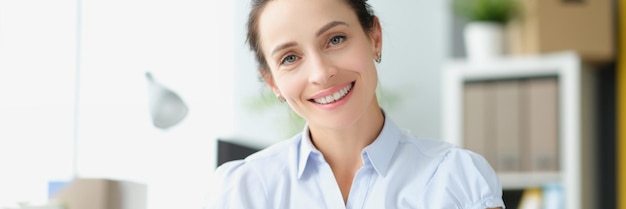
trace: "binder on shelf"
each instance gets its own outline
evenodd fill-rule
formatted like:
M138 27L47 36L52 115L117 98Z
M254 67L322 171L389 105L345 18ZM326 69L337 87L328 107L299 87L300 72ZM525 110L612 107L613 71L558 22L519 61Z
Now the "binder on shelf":
M494 92L495 101L494 116L494 122L493 126L495 143L496 161L497 171L521 171L522 151L524 148L521 141L521 129L522 125L521 116L521 87L519 78L512 80L505 80L494 82L493 88Z
M558 114L559 106L558 95L558 80L555 78L534 78L526 80L525 87L525 106L527 142L528 157L524 167L525 170L534 171L559 171L558 133L559 129Z
M477 104L488 105L480 102L472 103L471 98L464 98L471 93L471 83L475 82L492 83L500 81L517 79L520 83L520 113L521 123L520 130L522 165L520 171L500 171L494 166L498 176L501 180L503 189L522 191L528 188L541 187L547 183L554 182L562 185L562 208L574 209L589 208L588 195L583 195L587 188L579 173L585 162L581 148L585 143L581 140L580 125L581 114L580 99L580 56L573 51L525 57L506 57L483 63L474 63L464 60L452 60L444 66L443 82L444 86L442 132L444 140L472 150L473 140L490 141L489 135L495 136L495 126L488 122L485 109L475 108ZM494 141L486 147L479 147L489 160L489 151L499 151ZM550 80L548 87L534 86L537 81ZM475 129L481 124L491 130L491 135L484 129ZM482 120L469 119L472 115L482 115ZM515 207L518 203L510 202L506 204ZM541 94L549 94L548 99L542 98ZM498 165L490 160L491 165ZM471 138L478 135L483 137ZM486 93L482 91L483 98Z
M497 170L495 149L492 145L492 138L489 127L491 126L489 101L492 96L490 92L490 83L486 82L469 82L464 84L463 93L463 128L464 148L480 154Z

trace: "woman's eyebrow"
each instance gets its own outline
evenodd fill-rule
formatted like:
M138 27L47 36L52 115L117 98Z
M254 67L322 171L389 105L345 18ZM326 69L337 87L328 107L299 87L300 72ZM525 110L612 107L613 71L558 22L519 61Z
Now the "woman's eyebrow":
M323 34L323 33L336 26L341 25L349 26L350 25L345 22L339 21L333 21L325 25L321 28L320 28L316 34L316 36L319 36Z
M349 26L349 24L345 22L341 21L333 21L329 23L320 28L316 34L316 36L320 36L325 32L329 30L334 27L341 25ZM289 43L282 44L278 46L272 50L271 55L275 54L277 52L286 48L292 47L298 45L294 42L287 42Z
M294 42L287 42L289 43L282 44L278 46L272 50L271 55L273 55L279 51L287 48L292 47L298 45Z

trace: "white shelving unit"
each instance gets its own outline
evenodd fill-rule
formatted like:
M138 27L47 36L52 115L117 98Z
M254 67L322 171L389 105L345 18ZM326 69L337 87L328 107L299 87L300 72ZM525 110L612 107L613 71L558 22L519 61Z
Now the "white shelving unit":
M443 139L457 145L462 146L463 126L463 106L462 102L463 84L468 81L510 79L549 76L558 76L559 100L559 170L555 172L499 172L498 176L502 183L504 189L521 189L540 186L549 183L558 182L562 185L565 197L565 208L572 209L581 209L581 192L582 188L581 177L581 159L580 112L580 59L575 52L560 52L556 53L535 56L515 57L504 57L495 61L477 63L461 60L451 61L444 66L443 77L443 114L442 135Z

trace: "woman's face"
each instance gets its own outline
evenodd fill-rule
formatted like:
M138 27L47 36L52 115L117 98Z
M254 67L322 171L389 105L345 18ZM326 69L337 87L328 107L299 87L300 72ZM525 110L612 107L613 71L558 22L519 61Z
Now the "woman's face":
M266 77L266 82L274 92L284 97L293 110L307 120L310 125L324 128L339 129L353 124L363 115L373 108L378 109L375 92L378 79L374 61L381 49L382 39L378 19L373 30L364 32L355 13L343 0L273 0L266 5L259 18L258 27L261 48L271 73L271 77Z

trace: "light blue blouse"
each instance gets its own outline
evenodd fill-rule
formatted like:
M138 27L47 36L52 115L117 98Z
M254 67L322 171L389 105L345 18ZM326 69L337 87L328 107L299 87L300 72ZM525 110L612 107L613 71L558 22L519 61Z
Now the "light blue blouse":
M344 202L340 190L329 165L319 150L315 148L307 134L300 134L289 140L281 142L250 156L243 160L234 161L224 164L217 169L217 191L213 195L213 208L252 209L300 209L305 208L318 209L322 208L379 209L407 208L424 209L480 209L498 207L504 208L501 185L494 171L484 158L479 155L441 141L417 139L401 131L388 117L380 134L376 140L362 151L363 167L356 172L346 205ZM310 132L306 127L302 133Z

